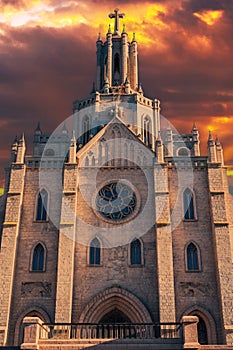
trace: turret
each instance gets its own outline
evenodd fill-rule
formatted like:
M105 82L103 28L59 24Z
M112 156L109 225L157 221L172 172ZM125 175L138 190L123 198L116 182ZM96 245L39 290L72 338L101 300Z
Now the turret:
M97 52L96 50L97 61L96 76L96 89L99 90L101 89L101 56L103 43L101 39L100 32L96 43Z
M76 162L76 140L75 133L73 130L73 133L69 149L69 163L71 164L75 164Z
M138 89L138 72L137 49L137 44L134 33L131 44L129 42L127 33L124 24L120 35L120 19L125 17L124 13L120 13L119 9L115 9L113 13L109 14L109 18L114 19L114 31L111 30L110 24L106 36L106 41L103 43L99 34L96 44L97 51L96 52L97 57L96 74L96 91L102 92L106 88L105 83L108 78L109 91L113 91L110 89L115 86L124 85L127 77L130 83L130 87L129 91Z
M24 164L24 159L26 150L26 146L25 142L24 133L19 141L17 153L16 159L16 163L20 164Z
M212 135L211 131L209 131L208 145L208 157L209 163L215 163L217 162L216 145Z
M155 148L157 159L157 161L159 164L164 163L164 154L163 145L160 132L159 130L158 136L157 140L156 138Z
M107 63L106 72L106 76L104 76L104 81L107 77L110 85L111 87L112 83L112 34L110 25L109 24L109 29L107 35L106 34L107 46Z
M132 41L130 45L130 80L132 89L136 90L136 89L138 85L138 69L137 50L137 44L135 36L135 34L134 32Z
M126 82L125 81L127 77L127 70L128 52L128 36L125 30L125 25L123 25L123 30L121 35L122 47L122 53L121 68L122 72L121 77L122 82Z
M18 139L16 135L14 142L12 143L11 150L11 163L14 163L16 160L17 153L18 147Z
M221 164L221 165L225 165L224 164L223 149L221 144L218 138L218 136L216 136L216 138L215 142L216 148L217 162Z
M173 136L172 129L168 126L167 130L166 131L166 144L167 152L167 156L172 157L173 155Z
M192 136L193 144L193 155L196 156L200 156L200 148L199 133L195 123L194 124L192 130L192 134L193 138Z

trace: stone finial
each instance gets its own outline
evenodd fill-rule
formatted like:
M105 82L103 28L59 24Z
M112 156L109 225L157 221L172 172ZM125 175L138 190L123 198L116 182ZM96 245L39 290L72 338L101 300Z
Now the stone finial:
M24 164L24 158L26 150L26 146L25 141L24 133L23 133L19 141L18 146L16 159L16 163L20 164Z
M107 34L112 34L111 27L111 25L109 23L108 32Z
M216 146L219 145L221 146L221 144L219 140L218 135L216 135L216 139L215 142Z
M65 121L63 124L62 131L63 134L68 134L68 130L66 126L66 125Z
M141 94L143 94L143 91L141 83L139 83L138 88L138 92Z
M209 142L215 141L213 139L213 136L211 130L209 130L209 134L208 141Z
M100 31L98 34L97 42L100 41L102 42L101 35Z
M124 23L123 26L122 34L126 34L126 25Z
M194 133L194 132L198 131L195 121L192 128L192 133Z
M217 162L221 164L222 165L224 165L224 162L223 149L218 137L217 135L216 137L215 143L216 147L216 150Z
M11 146L11 162L15 162L16 161L16 157L18 148L18 137L16 136Z
M190 132L192 132L193 148L193 155L196 156L200 156L200 148L199 133L195 122L193 125L192 131Z
M217 161L216 145L214 140L213 137L212 133L209 129L209 135L207 145L208 143L208 157L209 163L216 163Z
M72 164L76 164L76 148L77 146L76 141L75 132L73 129L71 141L69 149L69 163Z
M38 120L37 126L35 130L35 134L42 134L41 127L40 128L40 123Z
M133 32L132 42L136 42L136 34L137 33Z

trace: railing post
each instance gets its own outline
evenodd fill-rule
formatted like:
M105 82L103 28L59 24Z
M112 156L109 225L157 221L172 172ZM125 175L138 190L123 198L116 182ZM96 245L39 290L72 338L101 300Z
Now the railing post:
M38 350L39 346L38 342L40 334L40 329L42 325L42 322L40 318L36 317L25 317L23 320L23 326L24 330L23 343L20 348L20 349L27 350Z
M184 316L182 317L183 333L183 337L184 343L183 348L186 349L199 349L200 344L198 342L198 333L197 329L198 317L196 316Z

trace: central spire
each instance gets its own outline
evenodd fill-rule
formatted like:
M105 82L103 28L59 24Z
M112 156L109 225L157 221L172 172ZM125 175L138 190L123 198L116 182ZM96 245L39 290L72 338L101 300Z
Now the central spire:
M119 9L117 7L114 11L114 13L109 14L109 18L115 18L114 31L114 35L120 35L119 20L120 18L124 18L125 16L125 14L123 13L119 13Z
M128 35L124 25L121 34L120 31L120 26L119 22L121 18L124 18L125 14L120 12L121 11L117 8L108 16L115 19L114 28L114 33L109 29L106 34L106 40L104 43L98 35L97 48L96 55L97 53L96 90L100 92L109 93L113 92L113 88L118 91L128 91L129 94L133 91L138 91L138 72L137 49L137 43L134 36L131 42L128 39ZM121 86L120 90L117 88Z

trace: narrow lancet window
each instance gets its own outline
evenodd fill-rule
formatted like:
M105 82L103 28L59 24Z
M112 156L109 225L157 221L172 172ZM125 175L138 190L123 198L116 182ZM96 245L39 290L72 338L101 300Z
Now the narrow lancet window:
M144 120L143 127L143 140L146 145L151 148L152 148L152 129L151 122L150 118L146 117Z
M187 247L187 252L186 250L187 258L187 270L190 271L199 271L200 269L199 263L198 250L195 244L194 243L190 243Z
M130 245L130 261L131 265L140 265L142 264L141 251L141 244L140 240L136 239L132 241Z
M195 219L194 202L194 197L192 192L190 189L186 189L183 194L183 198L184 214L184 219L187 220L193 220Z
M37 244L35 248L34 247L32 262L32 271L44 271L45 261L45 250L41 243Z
M37 204L36 221L46 221L47 219L47 214L48 198L48 194L46 190L44 188L38 195Z
M96 238L94 238L91 243L90 245L90 249L89 260L90 265L100 265L100 243L98 239Z

